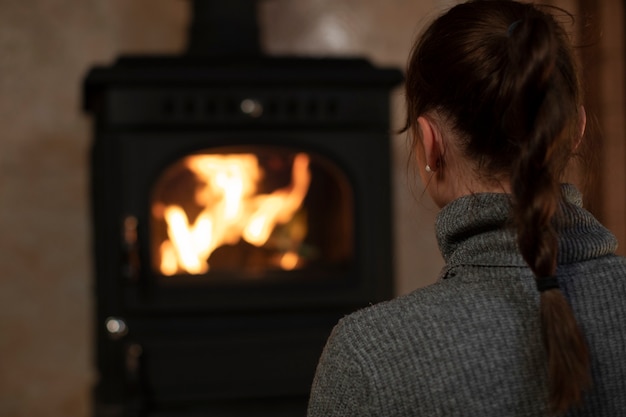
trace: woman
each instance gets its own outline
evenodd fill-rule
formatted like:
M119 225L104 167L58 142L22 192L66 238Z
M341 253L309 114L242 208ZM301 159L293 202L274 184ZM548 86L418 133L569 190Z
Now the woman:
M581 146L585 120L575 63L566 34L548 9L510 0L472 1L454 7L431 24L416 43L407 70L407 130L412 134L420 175L432 199L442 208L436 221L437 238L446 264L438 283L408 295L357 312L340 321L328 341L317 370L309 405L309 416L545 416L552 415L591 416L626 416L626 262L615 254L616 238L581 207L581 196L573 186L561 184L567 164Z

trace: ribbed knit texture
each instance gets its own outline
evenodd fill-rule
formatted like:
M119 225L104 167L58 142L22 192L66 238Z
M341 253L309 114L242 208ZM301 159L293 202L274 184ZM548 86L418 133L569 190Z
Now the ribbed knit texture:
M532 274L517 250L514 232L509 225L509 196L505 194L479 194L460 198L442 209L436 223L438 241L446 264L437 283L402 297L361 310L342 319L335 328L320 359L309 402L309 417L353 416L529 416L547 416L547 384L546 359L539 328L538 296ZM567 185L562 188L567 201L562 205L557 224L560 233L558 278L563 291L570 302L590 346L594 386L586 396L584 407L567 414L574 417L593 416L626 416L626 260L614 255L617 244L613 235L582 208L580 195L573 186Z

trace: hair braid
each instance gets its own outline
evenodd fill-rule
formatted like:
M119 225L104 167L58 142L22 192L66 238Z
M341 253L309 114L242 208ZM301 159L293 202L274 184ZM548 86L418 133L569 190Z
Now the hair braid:
M521 21L511 42L511 49L531 50L535 52L516 62L518 66L527 66L518 75L518 90L520 99L509 109L519 124L513 123L514 134L521 135L520 151L511 171L511 182L514 199L513 213L517 229L519 249L538 280L548 279L556 275L558 249L557 233L552 222L562 200L559 181L570 155L562 149L571 148L570 138L571 114L577 114L576 102L564 103L559 98L569 95L557 64L559 40L552 21L539 18L529 18ZM559 415L575 405L581 403L583 393L591 384L588 349L584 338L576 322L572 309L560 290L553 288L540 293L540 320L543 339L548 359L550 411ZM513 62L519 55L513 54Z

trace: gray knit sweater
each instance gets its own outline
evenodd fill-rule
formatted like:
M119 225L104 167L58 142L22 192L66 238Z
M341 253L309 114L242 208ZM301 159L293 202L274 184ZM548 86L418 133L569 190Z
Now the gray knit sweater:
M436 223L438 241L446 263L439 282L405 296L361 310L342 319L335 328L322 354L313 384L309 404L308 417L363 416L547 416L546 358L539 331L538 306L539 296L531 273L516 248L515 235L508 226L509 198L506 194L478 194L457 199L442 209ZM614 236L581 207L580 195L573 186L563 186L566 202L557 223L560 232L558 277L562 290L570 302L589 344L592 358L593 390L587 393L584 408L570 412L569 416L626 416L626 261L614 254L617 244Z

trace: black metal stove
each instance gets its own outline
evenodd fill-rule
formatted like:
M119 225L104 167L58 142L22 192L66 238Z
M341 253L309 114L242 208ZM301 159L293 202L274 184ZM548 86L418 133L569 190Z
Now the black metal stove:
M99 379L95 393L95 415L102 416L304 416L312 376L326 338L340 316L392 296L390 183L389 90L402 80L399 70L373 68L366 60L271 57L242 52L248 45L235 45L218 53L167 56L121 57L113 66L92 68L85 81L85 109L95 117L92 153L92 194L97 314L96 357ZM196 22L225 21L219 2L197 1ZM189 52L200 50L204 36L195 24ZM243 0L247 8L255 2Z

